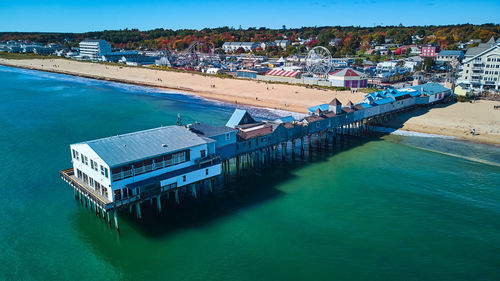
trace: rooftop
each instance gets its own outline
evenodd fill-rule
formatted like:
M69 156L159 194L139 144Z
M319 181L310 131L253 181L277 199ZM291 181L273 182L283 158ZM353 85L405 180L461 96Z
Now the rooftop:
M340 105L341 105L341 102L336 98L335 98L328 104L333 106Z
M440 84L436 83L428 83L426 84L425 84L409 87L415 90L420 91L421 94L428 95L436 94L448 91L452 91Z
M316 112L317 109L320 109L320 111L328 111L329 109L329 105L327 104L320 104L322 105L318 105L310 107L307 109L311 112Z
M462 56L463 54L463 52L458 50L444 50L440 52L439 51L439 56Z
M235 129L229 127L223 126L212 126L207 124L201 123L196 123L188 125L188 128L193 132L199 135L205 136L206 137L210 137L219 135L235 131Z
M354 77L365 76L367 75L363 73L352 69L350 68L346 68L333 72L329 73L330 76L345 77Z
M233 128L239 125L245 124L256 123L255 119L245 110L240 109L236 109L226 124L227 127Z
M167 126L121 135L104 138L81 143L79 144L86 144L97 153L104 162L111 167L114 167L132 162L150 158L157 156L189 148L195 146L212 142L209 139L203 138L181 126Z

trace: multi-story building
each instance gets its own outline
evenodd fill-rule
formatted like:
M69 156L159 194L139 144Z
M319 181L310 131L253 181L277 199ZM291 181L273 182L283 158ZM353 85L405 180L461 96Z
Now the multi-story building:
M240 48L241 48L246 51L252 51L256 49L256 48L260 46L260 44L256 42L225 42L222 47L222 48L226 53L229 52L234 52Z
M288 40L275 40L274 42L276 45L277 46L283 49L285 49L290 45L290 41Z
M495 42L494 37L491 37L489 41L485 43L479 43L476 47L472 47L468 48L465 54L465 59L467 60L495 46L496 45L500 44L500 37L497 42ZM473 42L476 43L478 42Z
M500 45L494 45L494 46L470 58L464 60L463 65L463 69L461 79L457 81L472 89L489 90L499 90L500 80Z
M438 53L437 59L438 61L449 62L455 60L460 61L463 59L464 55L465 54L461 51L457 50L444 50Z
M424 57L437 58L439 51L440 51L438 46L432 45L427 45L422 47L421 57Z
M111 53L111 46L107 41L103 40L85 39L86 40L80 42L79 44L80 50L80 58L84 59L97 60L102 56Z
M157 193L198 182L218 176L221 172L220 160L214 156L216 147L214 139L199 135L182 126L167 126L133 133L116 136L70 145L74 174L76 179L83 188L92 192L94 197L98 198L107 204L119 205L121 201L142 198L151 193ZM224 140L235 141L234 130L224 130Z

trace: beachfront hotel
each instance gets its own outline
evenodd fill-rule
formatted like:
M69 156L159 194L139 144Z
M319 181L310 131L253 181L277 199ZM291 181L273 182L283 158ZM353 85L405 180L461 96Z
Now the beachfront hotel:
M80 51L80 58L84 59L97 60L102 56L111 53L111 46L107 41L103 40L85 39L79 43Z
M500 37L496 43L492 37L489 42L476 47L470 48L463 63L464 64L461 78L458 82L463 84L467 89L494 90L497 91L500 89Z

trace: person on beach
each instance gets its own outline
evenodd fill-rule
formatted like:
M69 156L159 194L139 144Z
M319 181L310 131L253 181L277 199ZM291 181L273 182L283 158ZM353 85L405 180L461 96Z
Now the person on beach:
M472 133L473 136L475 136L475 128L473 128L471 133Z

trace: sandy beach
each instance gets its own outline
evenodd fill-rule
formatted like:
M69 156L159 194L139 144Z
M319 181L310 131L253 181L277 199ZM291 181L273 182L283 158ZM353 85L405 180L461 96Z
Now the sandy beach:
M437 105L431 108L421 108L398 115L395 119L383 124L388 127L397 128L410 131L443 135L450 136L471 141L493 144L500 144L500 109L495 110L493 105L498 105L498 102L481 100L473 103L458 103L443 105ZM472 129L475 129L475 136L471 134Z
M195 94L200 96L225 102L278 109L302 113L306 113L308 107L323 103L328 103L334 98L339 99L342 103L362 101L365 94L361 92L355 93L348 91L335 91L323 89L315 89L292 85L276 84L269 84L257 81L238 79L222 78L214 76L159 70L137 67L118 66L94 63L74 61L65 59L36 59L16 60L0 59L0 64L61 73L93 78L155 87Z
M263 82L239 79L233 79L187 73L159 70L137 67L126 67L61 59L30 59L16 60L0 59L0 64L5 65L61 73L105 80L155 87L198 95L211 99L232 103L290 111L301 113L306 113L308 107L323 103L327 103L335 97L345 104L349 101L358 102L362 101L365 94L361 92L355 93L348 91L336 91L321 89L306 88L300 86L281 84L268 84ZM479 101L474 103L457 103L449 105L439 105L429 109L418 109L401 115L385 125L391 127L412 131L427 133L446 135L468 140L492 144L500 144L500 111L492 108L499 102L485 101ZM475 137L470 133L473 128L477 131Z

